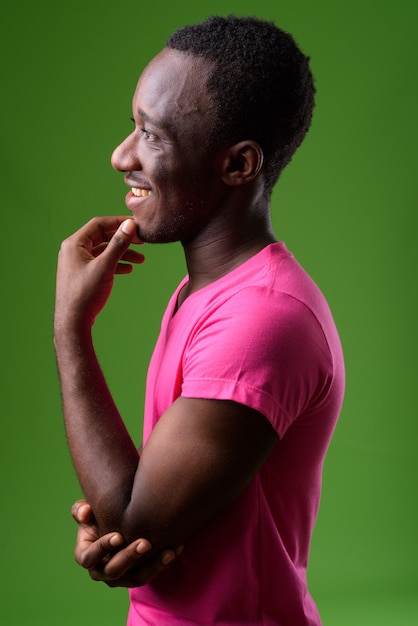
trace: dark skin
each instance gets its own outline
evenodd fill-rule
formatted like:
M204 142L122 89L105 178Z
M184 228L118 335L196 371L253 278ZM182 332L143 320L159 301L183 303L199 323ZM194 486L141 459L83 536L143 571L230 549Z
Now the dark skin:
M75 556L77 563L89 571L92 580L105 582L108 586L137 587L149 582L156 577L181 554L184 546L180 546L175 550L164 550L150 559L145 558L152 547L149 541L142 539L135 540L130 545L126 545L124 539L120 533L110 533L100 536L90 505L84 500L79 500L72 506L72 514L78 525L78 529Z
M131 189L125 201L134 218L116 217L95 218L64 242L59 255L55 317L55 344L61 383L66 429L73 462L88 504L72 512L79 525L76 558L98 580L128 586L144 584L164 569L166 561L176 556L176 550L226 508L250 483L277 442L277 436L266 417L236 402L179 397L160 418L141 453L137 451L109 391L95 353L91 331L95 319L110 297L115 273L129 273L134 265L143 262L143 256L130 248L131 243L181 240L190 279L180 296L178 307L193 293L240 265L275 239L270 223L269 202L262 175L263 152L251 139L231 145L206 148L206 129L212 122L213 110L202 78L209 68L203 60L167 48L152 61L140 78L133 100L134 130L114 152L111 164L122 173ZM122 338L128 349L141 329L135 327L138 311L126 312L133 331Z

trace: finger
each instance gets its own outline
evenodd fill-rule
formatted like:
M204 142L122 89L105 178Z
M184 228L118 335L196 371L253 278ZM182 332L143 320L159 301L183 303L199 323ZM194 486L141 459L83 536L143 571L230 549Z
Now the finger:
M138 264L142 264L145 260L145 256L141 253L137 252L137 251L130 248L128 248L122 257L122 260L131 263Z
M113 236L118 230L123 222L129 220L133 222L133 219L125 215L126 216L110 216L94 217L68 239L75 241L79 247L84 248L87 254L90 254L93 248L111 240ZM136 225L130 241L135 244L143 244L142 240L139 239L136 233Z
M166 550L155 556L149 561L143 564L133 565L123 574L112 570L109 566L110 561L103 569L99 569L93 568L88 571L93 580L104 582L110 587L138 587L146 584L161 574L170 565L175 561L178 555L172 550Z
M124 274L131 273L133 269L132 263L137 264L141 264L145 261L145 257L141 254L128 248L128 249L117 264L114 273L117 274Z
M116 269L117 263L121 260L126 253L136 232L136 225L132 219L129 218L124 221L111 238L106 248L101 255L101 258L105 260L109 265L113 265L115 271ZM132 271L131 268L126 271Z
M128 248L121 258L121 260L131 263L140 264L145 261L145 256L141 253L131 248ZM108 246L108 242L105 242L92 249L91 253L94 257L98 257Z
M81 527L78 534L75 552L75 559L79 565L87 569L96 568L118 548L124 543L124 539L120 533L109 533L99 538L90 533L90 527Z
M140 561L142 558L152 547L149 541L145 539L140 539L133 542L116 553L112 557L105 565L103 569L103 572L106 577L110 579L115 579L119 578Z
M93 515L92 510L90 506L86 500L82 499L75 502L72 507L71 512L72 516L77 523L87 523L93 521Z
M118 229L121 224L125 221L129 219L133 222L134 222L133 218L128 216L123 216L119 218L116 219L120 220L118 227L110 230L106 231L107 236L106 241L109 241ZM144 241L138 237L136 224L135 227L134 233L132 238L132 242L133 244L140 245L144 243Z
M108 244L108 242L106 241L97 246L94 247L91 251L91 253L94 257L98 257L106 248Z
M135 587L144 585L150 582L156 578L170 566L175 562L177 558L175 552L171 550L166 550L156 556L148 562L143 565L141 565L130 575L128 571L126 575L117 581L107 581L108 586L120 586L121 579L130 587L136 586Z
M175 553L177 557L181 555L184 549L184 545L180 545L179 547L175 549Z

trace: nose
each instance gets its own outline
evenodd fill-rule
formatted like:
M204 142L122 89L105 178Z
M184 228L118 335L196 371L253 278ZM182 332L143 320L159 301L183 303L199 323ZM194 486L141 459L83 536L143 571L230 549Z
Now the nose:
M141 169L141 166L136 148L135 135L133 131L118 147L115 148L111 157L111 164L114 169L121 172L133 171L137 171Z

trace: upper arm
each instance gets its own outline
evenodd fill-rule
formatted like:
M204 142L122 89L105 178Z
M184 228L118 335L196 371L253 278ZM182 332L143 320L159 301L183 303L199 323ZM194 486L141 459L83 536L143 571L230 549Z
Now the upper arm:
M142 535L148 538L155 549L182 543L219 513L243 491L258 471L277 441L277 435L265 416L246 406L230 401L179 397L160 419L143 449L133 487L131 501L124 517L122 533L128 540Z

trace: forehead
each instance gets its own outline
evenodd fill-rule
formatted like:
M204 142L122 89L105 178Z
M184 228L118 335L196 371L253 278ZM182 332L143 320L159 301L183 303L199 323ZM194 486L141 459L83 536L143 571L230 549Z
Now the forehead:
M143 72L138 82L133 99L133 111L142 111L153 120L157 121L165 129L174 131L178 126L194 128L197 123L200 127L203 121L213 114L214 108L206 89L206 83L211 67L210 63L196 56L175 50L166 48L152 60Z

